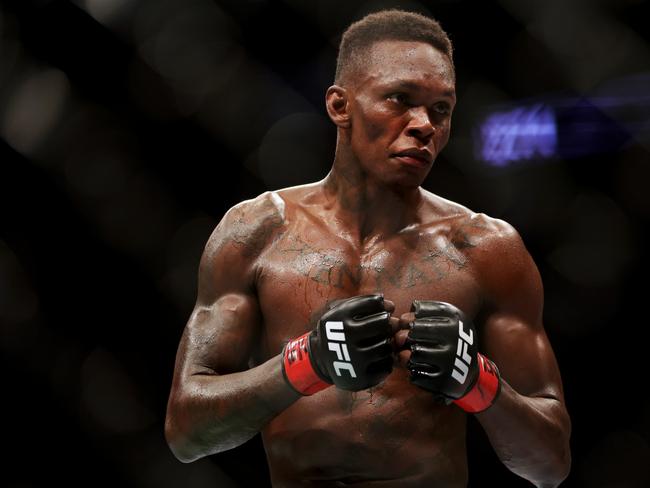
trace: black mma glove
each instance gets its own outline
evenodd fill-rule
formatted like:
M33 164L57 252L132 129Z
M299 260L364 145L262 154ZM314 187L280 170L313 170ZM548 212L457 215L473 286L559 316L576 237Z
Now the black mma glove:
M411 354L407 367L410 371L411 382L431 392L448 403L453 402L467 412L475 413L485 410L494 403L500 388L500 376L494 363L478 352L478 342L476 332L473 325L458 308L445 302L434 301L414 300L410 311L415 312L415 320L411 323L406 344L410 346Z
M323 314L314 330L288 342L283 351L283 373L286 380L295 390L304 395L311 395L333 384L344 390L357 391L369 388L381 382L392 370L393 359L391 343L392 333L389 321L390 313L385 310L383 296L376 294L338 300L331 303L327 311Z

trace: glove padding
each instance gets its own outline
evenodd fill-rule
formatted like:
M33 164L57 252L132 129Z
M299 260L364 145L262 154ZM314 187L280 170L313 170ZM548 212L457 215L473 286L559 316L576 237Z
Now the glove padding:
M466 411L475 413L486 409L495 401L499 390L500 380L496 366L489 360L478 353L478 343L475 330L471 321L467 319L463 312L453 305L444 302L414 300L411 310L415 315L415 320L411 323L406 343L410 347L411 355L407 364L411 382L422 388L432 392L437 398L448 404L454 402Z
M393 360L391 343L392 333L389 321L390 313L385 310L383 295L375 294L337 300L331 303L314 330L287 344L284 351L283 371L286 379L297 391L304 395L312 394L332 384L344 390L358 391L377 385L392 371Z

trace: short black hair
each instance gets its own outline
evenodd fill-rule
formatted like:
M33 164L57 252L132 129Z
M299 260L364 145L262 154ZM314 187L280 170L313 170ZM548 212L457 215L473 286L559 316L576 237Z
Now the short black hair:
M453 70L453 46L447 34L436 20L417 13L394 9L390 9L368 14L360 20L351 24L343 34L339 47L335 77L335 83L341 82L345 75L360 64L363 57L363 51L379 41L390 40L423 42L431 45L449 58Z

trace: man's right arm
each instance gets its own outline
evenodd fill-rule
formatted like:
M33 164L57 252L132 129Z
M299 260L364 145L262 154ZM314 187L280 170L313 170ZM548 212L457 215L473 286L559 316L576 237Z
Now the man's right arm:
M397 318L390 318L395 306L378 294L346 298L330 303L313 330L289 341L282 352L259 366L248 369L249 358L261 335L262 317L255 292L256 258L283 227L283 207L278 195L267 193L228 212L209 240L200 263L198 300L180 342L166 418L165 433L171 449L179 460L187 462L238 446L255 435L272 419L303 395L311 395L333 384L345 390L358 391L378 384L391 372L393 362L391 340L399 326Z
M258 302L254 290L254 263L256 255L265 244L262 240L266 239L277 230L280 216L273 210L270 200L257 199L251 203L238 206L228 212L209 240L202 257L199 272L199 285L197 302L183 333L177 355L173 381L167 411L165 433L169 446L176 457L183 462L190 462L205 456L236 447L254 436L268 422L300 397L283 378L281 354L249 370L248 362L262 327L262 319Z

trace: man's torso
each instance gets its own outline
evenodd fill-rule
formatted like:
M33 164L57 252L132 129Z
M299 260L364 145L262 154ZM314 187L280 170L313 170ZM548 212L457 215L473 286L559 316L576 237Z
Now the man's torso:
M429 194L423 208L421 221L394 234L364 243L351 243L324 208L310 200L311 187L298 187L271 195L280 214L271 220L270 238L255 261L256 291L264 322L254 363L260 363L277 354L287 341L313 328L327 302L356 295L383 293L386 299L395 303L395 316L408 312L413 299L430 299L453 303L473 319L480 311L483 296L471 254L490 227L487 217L474 215L462 207ZM274 419L262 432L274 486L380 486L465 486L467 475L465 448L465 415L459 408L438 405L429 393L409 383L407 371L396 362L394 370L384 382L366 391L348 392L331 387L312 396L302 398Z

